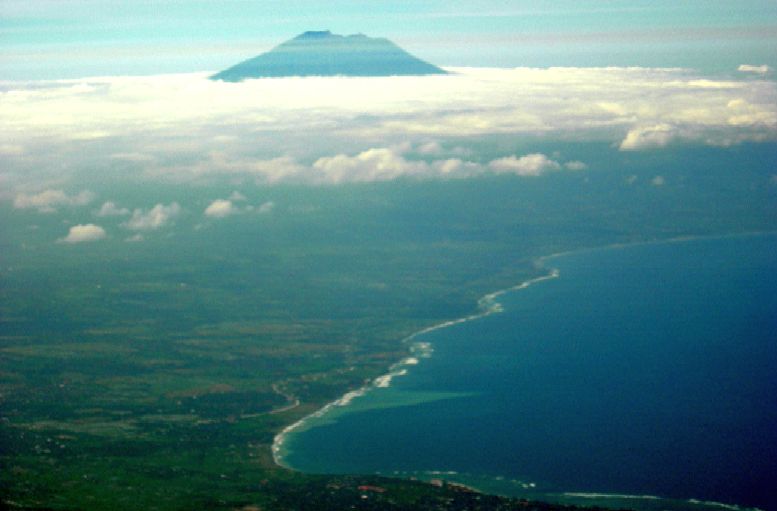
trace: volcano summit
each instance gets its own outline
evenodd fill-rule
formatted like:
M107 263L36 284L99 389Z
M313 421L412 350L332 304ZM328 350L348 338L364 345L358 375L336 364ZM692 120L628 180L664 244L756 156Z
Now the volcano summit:
M447 74L444 70L415 57L385 38L373 38L360 34L344 36L333 34L329 31L309 31L283 43L269 51L213 75L211 79L232 82L237 82L245 79L267 77L312 76L385 76Z

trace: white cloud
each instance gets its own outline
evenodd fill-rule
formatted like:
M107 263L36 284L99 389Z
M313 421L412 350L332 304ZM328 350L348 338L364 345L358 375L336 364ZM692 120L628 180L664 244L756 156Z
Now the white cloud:
M658 125L635 128L629 131L626 136L621 142L619 148L624 151L639 150L664 147L672 141L677 135L675 129L671 126L667 124L660 124Z
M539 153L518 157L514 155L494 160L485 166L478 163L457 158L430 160L407 159L403 153L408 150L408 146L399 146L371 148L354 155L340 154L318 158L309 170L302 168L291 174L276 176L267 176L267 181L278 182L286 181L325 184L335 184L351 182L362 182L385 181L399 178L428 179L473 177L487 172L510 173L521 176L538 176L545 172L565 168L569 170L582 170L588 168L584 162L572 161L562 164ZM228 206L220 203L219 208Z
M122 216L130 214L129 209L125 208L119 208L114 202L110 201L106 201L101 207L95 214L100 217L117 216Z
M153 165L145 168L143 173L145 177L157 178L185 182L207 178L237 178L248 177L262 183L272 184L278 182L303 181L310 176L309 168L299 163L292 157L287 155L268 159L262 159L234 154L229 154L222 151L211 151L202 155L200 159L187 164L176 164L163 166Z
M657 176L656 176L651 180L651 184L655 186L663 186L666 182L664 177L659 175Z
M428 161L422 160L409 160L402 155L403 147L389 147L387 148L372 148L352 156L341 154L335 156L319 158L313 165L313 170L317 172L315 182L333 184L347 182L382 181L405 177L420 179L451 178L463 178L481 175L487 172L509 173L521 176L538 176L546 172L565 168L569 170L584 170L588 165L579 161L570 161L563 165L541 153L528 154L520 157L513 155L493 160L486 166L470 161L454 158Z
M255 211L260 214L266 214L271 212L275 206L274 201L267 201L256 207L252 205L246 205L241 208L235 205L232 201L245 201L246 199L243 195L237 192L233 192L230 196L230 199L215 199L204 211L204 215L213 218L224 218L235 214L244 213Z
M510 156L494 160L489 163L489 168L495 172L500 173L512 173L521 176L538 176L547 171L559 170L562 166L557 162L550 159L545 155L540 153L534 153L517 158L516 156Z
M80 224L71 227L67 236L59 240L60 242L67 243L77 243L95 241L106 238L106 231L100 226L93 224Z
M223 218L236 213L238 211L230 200L220 199L215 199L204 211L204 215L213 218Z
M269 213L274 209L275 205L276 204L272 201L268 201L263 203L257 208L257 212L261 214L265 214Z
M420 176L429 172L429 165L422 161L408 161L397 150L390 148L372 148L353 156L342 154L320 158L313 163L313 170L317 172L315 180L322 182L334 184L343 182L366 181L383 181L409 175Z
M421 144L416 150L419 154L430 155L436 155L442 153L443 149L439 143L435 141L432 141Z
M237 191L233 191L231 195L230 195L228 199L234 202L237 202L246 201L247 199L244 195Z
M442 160L413 160L405 158L403 152L409 149L406 145L381 148L372 148L352 156L341 154L329 157L321 157L313 163L314 181L321 183L333 184L349 182L385 181L405 177L419 179L444 178L461 178L474 176L483 172L483 167L476 163L455 158Z
M153 156L139 152L134 152L132 153L115 153L110 155L110 158L116 160L121 160L133 162L149 162L154 160Z
M25 148L20 144L0 144L0 156L20 156L25 154Z
M742 98L736 98L729 101L726 106L730 114L728 120L728 124L732 126L743 127L756 127L760 125L777 125L777 112L770 112L761 110L757 105L754 105Z
M435 160L431 165L434 177L455 178L462 178L474 176L483 172L482 166L476 163L469 161L465 161L457 158L442 160Z
M738 67L738 71L742 72L751 73L762 75L765 75L769 73L771 69L768 65L757 65L743 64Z
M130 219L123 225L130 230L143 231L157 230L170 224L181 212L181 208L178 203L174 202L168 205L158 204L149 210L135 209Z
M566 170L577 171L586 170L589 166L583 162L579 161L570 161L565 163L564 164L564 168L568 169Z
M89 191L83 191L75 195L69 195L61 190L46 190L39 193L30 195L23 193L17 194L14 203L14 207L18 209L27 209L32 208L44 213L54 212L58 206L82 206L91 202L94 198L94 194Z

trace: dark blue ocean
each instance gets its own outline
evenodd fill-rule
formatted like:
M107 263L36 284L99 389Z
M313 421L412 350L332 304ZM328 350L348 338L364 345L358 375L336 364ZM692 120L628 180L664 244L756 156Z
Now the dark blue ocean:
M306 472L414 475L477 482L489 490L518 495L565 497L564 493L650 495L682 500L695 499L777 510L777 235L753 235L604 248L548 258L542 264L559 270L559 276L498 296L504 311L426 333L413 340L430 343L433 353L403 366L407 373L393 378L389 387L376 388L289 434L283 445L283 463Z

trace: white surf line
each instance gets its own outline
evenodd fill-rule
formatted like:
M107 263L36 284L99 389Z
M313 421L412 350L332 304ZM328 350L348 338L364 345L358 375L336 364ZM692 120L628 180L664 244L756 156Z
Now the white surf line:
M281 467L293 469L283 463L281 450L287 435L303 426L310 420L322 417L336 407L347 406L356 398L364 395L374 388L385 388L389 387L393 378L407 374L407 366L418 365L419 359L431 357L433 350L429 342L415 342L410 349L411 355L390 366L389 371L384 375L378 377L357 390L350 391L339 398L327 404L315 412L306 416L281 430L274 438L271 448L274 462ZM480 312L456 319L443 322L420 330L403 339L401 343L409 343L418 337L430 332L488 316L503 311L502 306L496 299L500 296L511 291L524 289L536 283L555 278L561 275L557 269L551 269L548 274L537 277L524 281L519 284L485 295L476 302Z
M764 511L756 507L746 507L733 504L729 504L713 501L707 501L695 499L676 499L668 497L662 497L650 495L639 495L619 494L597 493L573 492L565 492L560 494L565 497L588 499L608 499L631 500L659 500L681 502L689 504L700 505L710 507L717 507L734 511Z
M654 500L660 500L663 498L652 495L640 495L618 494L596 493L574 492L566 492L561 494L566 497L571 497L595 499L603 498L620 499Z
M688 499L686 502L697 505L702 505L710 507L717 507L730 510L737 511L764 511L759 508L755 507L745 507L732 504L721 503L714 501L707 501L695 499Z
M721 239L742 238L762 236L770 236L777 235L777 230L769 230L765 231L748 231L718 234L684 235L661 239L614 243L607 245L580 248L556 252L551 254L538 257L535 260L541 263L545 263L549 259L565 256L612 249L618 249L643 246L681 243L693 241L701 241Z
M390 366L388 373L373 380L361 388L347 393L341 397L327 404L315 412L286 427L274 437L272 448L273 459L276 464L288 469L293 469L282 462L281 449L287 435L303 426L309 420L322 417L336 406L347 406L352 400L365 394L370 390L377 387L383 388L388 387L395 374L396 369L405 365L415 365L408 360L417 360L417 357L408 357ZM496 299L503 294L516 290L524 289L536 283L559 277L561 272L555 268L551 268L548 274L524 281L514 286L487 294L477 301L480 312L460 318L443 322L420 330L403 339L402 343L411 342L417 337L433 331L491 315L502 311L502 306ZM686 235L660 240L651 240L615 243L607 245L561 251L533 259L541 264L545 264L551 258L600 250L614 249L657 244L677 243L690 241L719 239L754 236L777 235L777 231L751 231L738 233L728 233L716 235ZM430 356L432 351L430 343L418 343L414 346L424 345L429 352L423 358Z

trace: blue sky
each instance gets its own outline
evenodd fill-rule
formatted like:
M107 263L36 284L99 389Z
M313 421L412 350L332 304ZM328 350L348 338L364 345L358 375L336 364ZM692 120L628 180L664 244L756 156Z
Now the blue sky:
M692 67L708 72L732 72L740 63L775 65L777 50L777 3L773 0L744 0L737 2L710 0L644 0L466 1L418 0L411 2L334 0L329 2L224 0L219 2L196 0L1 0L0 5L1 61L4 79L71 78L94 75L146 74L218 70L257 54L305 30L329 29L337 33L359 33L388 37L420 57L440 65L467 66L570 66L623 65Z

